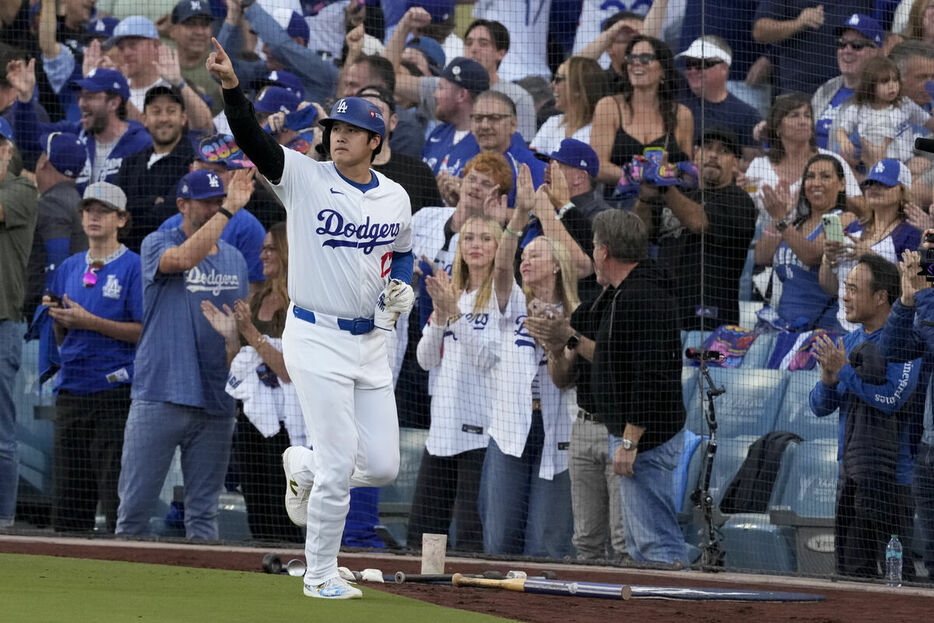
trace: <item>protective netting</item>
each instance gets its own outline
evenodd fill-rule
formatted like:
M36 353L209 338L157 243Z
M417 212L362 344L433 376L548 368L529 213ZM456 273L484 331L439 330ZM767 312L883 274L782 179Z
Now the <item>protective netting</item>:
M934 7L929 0L810 1L390 0L101 0L0 1L0 375L0 529L304 543L325 554L343 528L343 546L420 549L423 534L446 534L449 551L590 561L677 563L771 572L882 578L898 566L905 582L924 576L934 561L934 435L927 398L934 347L934 297L924 276L934 258L912 255L933 223L931 155L914 147L934 129Z

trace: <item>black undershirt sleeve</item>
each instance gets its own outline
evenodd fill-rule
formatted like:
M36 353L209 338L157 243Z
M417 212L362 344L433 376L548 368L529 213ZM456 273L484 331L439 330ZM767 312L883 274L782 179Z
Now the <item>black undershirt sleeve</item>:
M247 99L238 85L232 89L223 88L224 111L235 140L237 144L256 166L258 171L273 183L279 183L284 169L284 150L269 133L264 132L255 119L255 112L252 103Z

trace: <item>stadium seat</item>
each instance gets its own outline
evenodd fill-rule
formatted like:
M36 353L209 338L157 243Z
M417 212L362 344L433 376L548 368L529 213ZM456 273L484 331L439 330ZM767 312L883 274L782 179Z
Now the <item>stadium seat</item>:
M833 440L837 439L838 423L838 417L835 413L824 417L817 417L810 409L808 400L811 390L820 379L820 371L816 370L786 372L788 379L787 385L775 425L775 430L781 430L796 433L805 440L828 439Z
M726 489L733 480L745 460L750 446L757 440L758 436L747 435L738 437L727 438L719 437L717 450L713 463L713 469L711 475L710 490L715 506L718 507L725 493Z
M735 369L721 368L710 368L711 377L717 386L725 388L726 392L716 398L714 402L720 439L748 435L759 437L773 429L788 378L780 371L757 368L751 369L743 367ZM706 403L706 387L699 392L696 387L686 400L687 415L686 428L698 434L707 434L707 426L704 420L702 405Z
M723 539L722 544L725 555L725 566L737 569L789 574L796 570L796 563L794 545L794 530L787 526L777 526L770 523L768 514L758 513L739 513L731 516L721 528Z
M16 413L15 423L18 448L19 476L18 517L43 526L48 522L48 511L51 506L52 484L52 466L54 427L54 394L47 389L51 387L51 381L43 392L38 383L38 340L23 343L21 365L14 381L13 391Z
M804 442L798 445L789 466L781 497L770 509L771 524L792 527L795 531L797 571L804 573L827 574L834 572L834 524L836 489L838 476L837 443L836 439L818 439Z

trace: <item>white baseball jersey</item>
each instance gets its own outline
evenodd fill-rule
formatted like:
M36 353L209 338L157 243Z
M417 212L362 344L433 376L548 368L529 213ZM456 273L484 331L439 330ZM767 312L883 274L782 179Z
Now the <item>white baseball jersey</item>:
M478 291L468 293L464 291L458 301L459 310L463 315L455 322L445 326L430 323L425 327L417 349L418 364L424 369L436 372L431 404L431 421L426 447L432 456L451 456L467 451L487 447L489 438L487 431L492 413L494 382L491 372L498 360L502 349L503 330L502 319L494 292L482 311L477 313L473 311Z
M561 390L555 386L547 370L547 359L541 345L537 344L525 328L524 322L527 317L525 295L515 283L503 317L504 332L501 355L492 376L495 380L494 401L488 432L504 454L521 457L525 448L532 421L532 384L537 377L545 433L538 477L548 481L568 468L568 453L572 424L577 412L575 388Z
M289 260L288 293L294 304L312 311L344 318L373 317L375 304L389 276L393 253L412 251L411 202L403 187L380 173L371 170L377 185L363 192L360 187L340 175L333 162L318 162L293 150L283 149L285 160L281 181L270 185L285 207L288 216Z

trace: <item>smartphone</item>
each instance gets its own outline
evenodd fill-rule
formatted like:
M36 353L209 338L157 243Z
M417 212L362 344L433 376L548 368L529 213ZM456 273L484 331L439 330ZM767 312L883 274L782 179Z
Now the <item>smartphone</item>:
M842 226L838 215L834 214L824 214L821 219L824 233L827 240L833 242L844 243L846 239L844 235Z
M47 290L44 294L48 297L53 304L62 305L62 297L57 294L51 291Z

